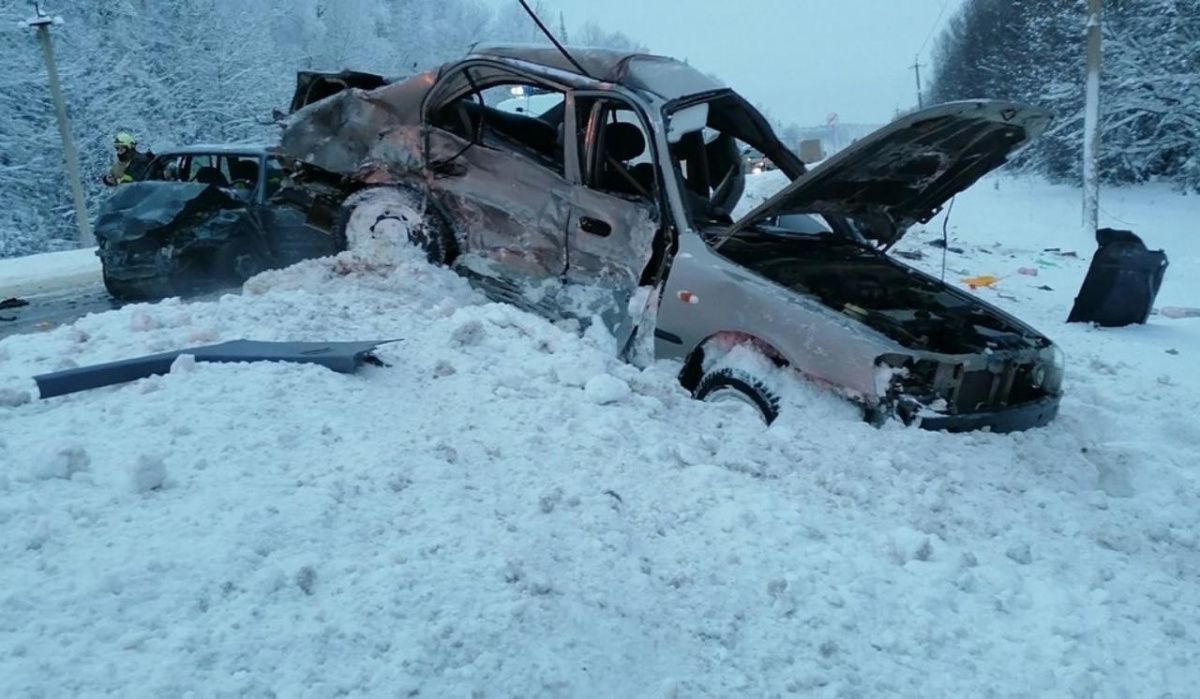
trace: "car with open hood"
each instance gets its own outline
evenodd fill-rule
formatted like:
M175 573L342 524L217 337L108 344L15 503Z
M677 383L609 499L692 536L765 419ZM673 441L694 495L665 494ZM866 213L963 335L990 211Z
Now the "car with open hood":
M668 57L603 50L489 45L438 69L372 89L345 89L296 111L285 128L279 152L298 164L293 181L325 209L308 211L308 220L360 250L405 241L421 247L431 261L463 273L490 296L554 318L597 319L609 328L623 357L640 364L659 357L681 362L681 383L701 399L736 398L755 406L769 422L780 410L771 373L793 371L856 402L872 421L892 416L929 428L1015 430L1047 424L1057 412L1062 379L1062 354L1050 340L1016 318L886 254L912 225L930 220L951 197L1006 161L1010 154L1044 129L1049 116L1038 108L990 100L939 105L906 115L808 171L748 101L711 77ZM791 182L743 217L731 217L746 189L745 151L760 153ZM733 359L749 350L760 363Z

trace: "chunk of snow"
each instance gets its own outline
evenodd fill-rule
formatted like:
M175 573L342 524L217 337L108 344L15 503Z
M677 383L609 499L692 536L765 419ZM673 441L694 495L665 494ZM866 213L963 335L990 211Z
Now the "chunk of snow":
M90 463L90 457L85 449L79 446L67 446L56 449L51 453L35 462L33 473L34 477L42 480L54 478L69 479L75 474L87 470Z
M130 487L134 493L144 493L152 490L161 489L165 484L167 477L167 469L164 461L161 457L142 454L130 468L128 473Z
M1015 544L1007 548L1005 554L1011 560L1022 565L1027 565L1032 563L1033 559L1031 548L1029 544L1024 542Z
M584 388L587 399L593 403L601 405L613 404L623 400L631 394L631 390L628 384L624 381L609 374L600 374L589 379Z
M169 370L171 375L180 375L192 373L196 370L197 361L194 354L181 354L174 359Z
M902 565L910 561L929 561L933 555L933 546L929 536L923 533L908 527L900 527L893 531L890 541L892 557L895 562Z
M30 402L31 398L30 392L6 388L0 389L0 407L18 407L26 404Z

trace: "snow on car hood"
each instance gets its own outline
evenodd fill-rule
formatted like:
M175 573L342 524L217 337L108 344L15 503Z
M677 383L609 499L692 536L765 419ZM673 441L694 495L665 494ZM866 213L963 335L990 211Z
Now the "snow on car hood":
M879 245L889 245L899 239L912 224L931 220L945 202L1006 161L1010 154L1043 131L1051 118L1045 109L1000 101L971 101L941 104L909 114L876 131L828 159L800 177L737 221L726 235L731 235L765 219L787 213L823 213L856 217L868 226L859 233Z

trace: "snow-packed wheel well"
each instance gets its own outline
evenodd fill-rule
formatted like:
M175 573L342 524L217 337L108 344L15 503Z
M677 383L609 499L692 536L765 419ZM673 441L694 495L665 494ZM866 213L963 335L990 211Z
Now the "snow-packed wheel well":
M413 244L426 251L430 261L439 264L450 264L460 249L457 237L434 200L418 187L408 184L386 184L361 188L345 198L340 207L335 233L350 251L359 249L374 257L389 256L397 244ZM379 228L386 221L391 222L386 227Z
M769 343L754 335L736 331L720 331L711 335L697 345L688 356L679 375L680 384L690 392L695 391L709 366L736 347L749 345L757 352L768 358L778 367L790 366L785 356Z

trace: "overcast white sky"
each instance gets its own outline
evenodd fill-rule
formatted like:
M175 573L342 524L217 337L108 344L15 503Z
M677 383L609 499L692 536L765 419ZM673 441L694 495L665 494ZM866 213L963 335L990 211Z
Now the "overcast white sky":
M963 0L545 0L546 4L563 11L568 29L593 19L609 30L620 30L658 53L688 59L692 65L717 75L753 102L765 106L774 118L803 125L823 124L828 114L835 111L843 123L883 123L891 119L895 110L916 106L913 58L933 29L940 29L959 7ZM927 64L935 36L923 49L921 62ZM557 26L557 13L543 18L550 26ZM517 0L487 0L497 7Z

